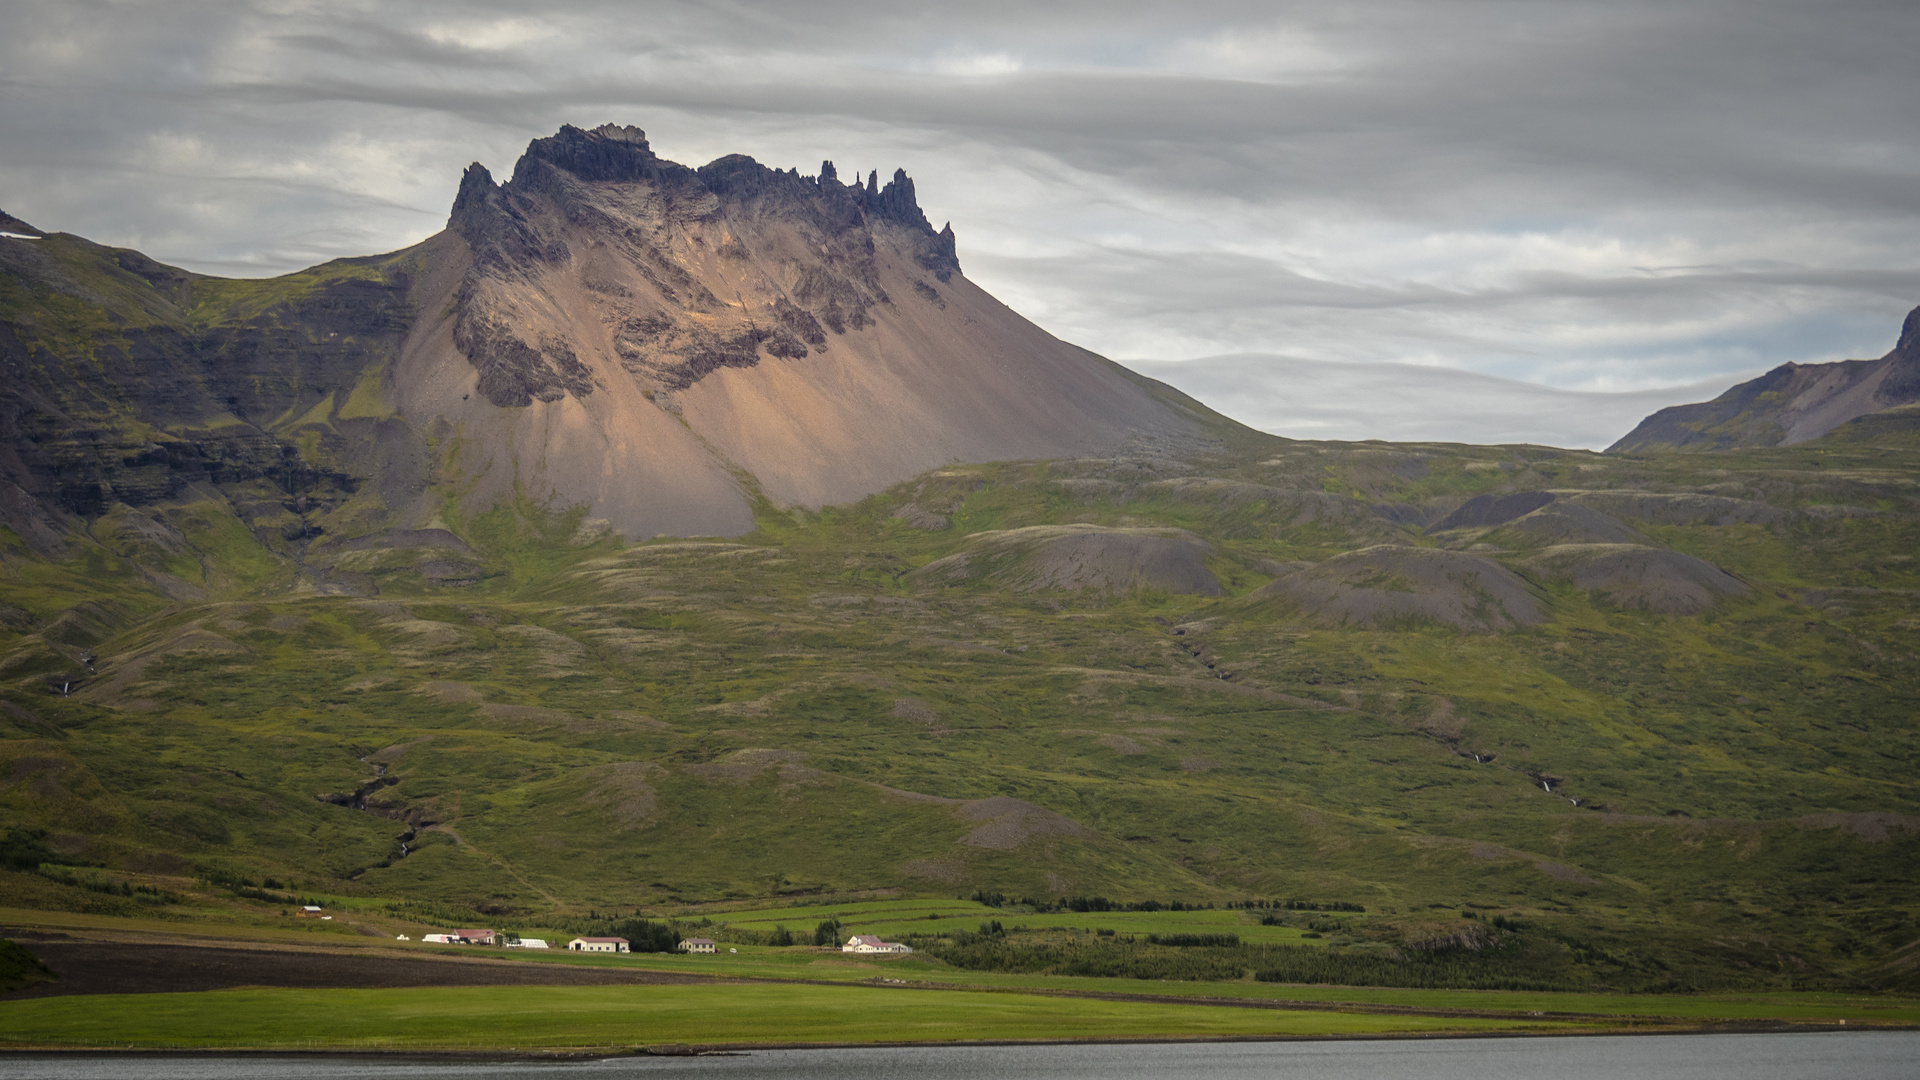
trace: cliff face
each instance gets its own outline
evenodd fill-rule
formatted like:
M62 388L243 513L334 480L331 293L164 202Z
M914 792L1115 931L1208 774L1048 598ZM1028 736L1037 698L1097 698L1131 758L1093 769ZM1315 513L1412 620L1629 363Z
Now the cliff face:
M269 282L222 282L159 264L143 255L56 233L33 240L0 238L0 448L0 523L42 554L57 554L69 529L84 528L115 509L213 499L271 546L312 533L317 518L344 503L370 478L398 476L397 458L423 453L419 438L378 410L358 424L337 419L357 383L395 356L415 318L409 262L391 259L342 261Z
M119 508L206 498L223 503L263 542L288 545L436 525L452 498L466 514L514 497L578 507L630 536L736 534L751 528L751 487L783 506L848 502L946 462L1065 456L1196 434L1206 412L1038 329L971 284L960 270L952 228L933 230L904 171L843 183L829 162L813 178L730 155L695 170L657 157L638 128L607 126L534 140L503 185L476 163L461 179L447 229L412 249L258 282L211 279L4 217L0 230L39 238L0 238L0 459L0 518L29 542L53 550L62 534Z
M1608 451L1660 449L1712 450L1743 446L1791 445L1812 440L1851 420L1883 410L1920 402L1920 307L1908 314L1895 347L1879 360L1807 365L1786 364L1730 389L1710 402L1671 407L1652 414Z

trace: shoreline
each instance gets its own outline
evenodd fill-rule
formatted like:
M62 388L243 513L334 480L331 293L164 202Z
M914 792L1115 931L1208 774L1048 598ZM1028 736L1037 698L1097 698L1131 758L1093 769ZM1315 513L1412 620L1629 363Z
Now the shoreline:
M142 1057L289 1057L504 1061L605 1060L632 1057L685 1057L741 1055L758 1051L1102 1045L1413 1041L1613 1037L1920 1032L1920 1024L1857 1024L1772 1021L1741 1021L1691 1025L1665 1024L1541 1031L1528 1030L1349 1034L1043 1037L1020 1039L904 1040L853 1042L752 1041L692 1044L669 1043L624 1047L557 1047L552 1049L418 1048L136 1047L44 1045L0 1047L0 1058L88 1055Z

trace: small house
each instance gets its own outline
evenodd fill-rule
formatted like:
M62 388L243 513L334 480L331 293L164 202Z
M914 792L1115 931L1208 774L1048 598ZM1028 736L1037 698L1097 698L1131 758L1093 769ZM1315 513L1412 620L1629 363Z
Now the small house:
M577 937L569 942L567 948L572 951L604 953L629 953L629 943L627 939L616 937Z
M299 917L313 918L314 917L321 917L323 909L317 905L304 905L299 912Z
M712 954L716 952L716 942L710 939L696 937L683 940L679 943L679 949L684 952L691 953Z
M908 946L901 943L887 942L874 935L853 935L841 950L846 953L869 954L906 954L914 951Z
M499 938L495 931L488 929L463 929L453 932L459 937L463 939L464 943L482 945L494 945L499 943Z

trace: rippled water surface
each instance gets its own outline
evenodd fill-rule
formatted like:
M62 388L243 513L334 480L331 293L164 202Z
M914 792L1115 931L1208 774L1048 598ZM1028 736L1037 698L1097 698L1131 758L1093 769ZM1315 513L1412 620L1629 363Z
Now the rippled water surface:
M1920 1032L1846 1033L1314 1042L787 1050L692 1058L628 1058L562 1063L440 1061L375 1058L80 1056L0 1056L0 1080L449 1080L470 1077L482 1080L935 1080L1459 1080L1914 1080L1920 1077Z

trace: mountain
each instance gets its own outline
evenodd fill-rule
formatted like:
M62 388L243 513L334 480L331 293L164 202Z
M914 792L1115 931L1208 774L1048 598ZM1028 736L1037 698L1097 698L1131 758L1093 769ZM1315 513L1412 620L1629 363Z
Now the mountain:
M751 529L755 493L785 507L846 503L942 463L1062 456L1200 436L1220 420L1176 393L1044 333L971 283L960 269L953 230L933 231L906 174L842 183L829 162L812 178L731 155L694 170L657 157L638 128L606 126L534 140L503 186L477 163L462 178L447 230L399 253L338 261L271 281L214 280L7 218L21 238L0 241L0 359L13 376L0 391L0 512L16 532L45 546L79 520L115 504L138 507L198 490L221 501L269 544L439 527L452 491L468 513L520 496L575 507L624 535L735 535Z
M1908 313L1895 348L1877 361L1852 360L1808 365L1788 363L1750 381L1735 386L1711 401L1670 407L1653 413L1608 449L1623 452L1657 449L1712 450L1743 446L1789 446L1815 439L1859 417L1920 402L1920 307Z
M805 178L729 158L694 171L658 160L633 129L569 130L535 142L506 185L470 169L446 232L405 251L257 282L211 279L9 219L0 246L0 906L167 919L212 935L280 929L298 896L322 897L339 917L310 932L384 936L457 926L624 934L606 913L707 915L828 898L998 896L1008 940L942 954L1063 973L1236 978L1273 963L1265 947L1179 947L1022 927L1036 906L1211 905L1209 928L1281 918L1306 975L1431 988L1920 988L1920 793L1913 784L1920 708L1920 431L1903 408L1870 413L1798 445L1604 454L1534 445L1301 441L1261 434L1036 330L968 284L907 185Z

